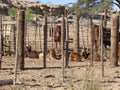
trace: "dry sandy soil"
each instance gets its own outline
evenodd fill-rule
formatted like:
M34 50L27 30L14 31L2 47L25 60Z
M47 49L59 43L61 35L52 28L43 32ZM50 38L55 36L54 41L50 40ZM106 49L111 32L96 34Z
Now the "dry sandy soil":
M25 58L25 70L17 72L17 81L16 86L12 85L4 85L0 86L0 90L120 90L120 67L112 68L109 67L109 61L108 59L105 63L104 61L105 68L104 71L104 78L102 78L101 69L101 62L94 62L94 66L90 68L89 62L88 61L78 62L69 62L69 64L70 68L65 68L64 71L64 83L62 80L62 60L47 60L47 65L46 63L47 68L43 69L43 60L41 59L35 59ZM9 57L8 55L7 57L3 57L2 62L2 68L0 71L0 80L12 79L14 78L14 74L15 60L14 56Z

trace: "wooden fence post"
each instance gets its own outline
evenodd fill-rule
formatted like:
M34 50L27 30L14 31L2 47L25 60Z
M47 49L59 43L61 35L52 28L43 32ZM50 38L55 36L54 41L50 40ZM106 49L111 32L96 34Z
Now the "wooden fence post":
M19 16L18 15L19 19L19 22L18 20L19 24L17 28L18 31L19 29L18 40L18 44L19 42L18 47L18 69L23 70L24 68L24 37L25 23L25 12L22 10L20 10L18 14Z
M62 17L61 28L61 49L62 61L62 80L64 83L64 38L65 40L64 35L64 28L65 30L64 23L64 15L62 13Z
M68 22L67 13L67 9L66 11L66 15L65 19L66 23L65 26L66 24L66 62L65 67L67 67L68 69L69 65L68 66L69 62L69 33Z
M104 18L103 27L106 27L107 25L107 9L105 9L104 14Z
M2 14L0 12L0 68L1 70L2 58Z
M91 57L90 66L93 66L93 44L94 46L93 37L93 25L92 18L90 18L90 22L91 28L90 26L91 31L90 29L91 42Z
M44 50L43 63L43 67L46 68L46 58L47 46L47 17L45 15L44 20Z
M74 50L75 52L79 52L79 18L76 16L74 16L74 36L73 40Z
M110 63L111 67L117 67L118 65L118 39L119 25L119 16L116 14L112 14L111 21L111 62Z
M100 36L101 40L100 38L101 42L101 57L100 55L101 59L101 67L102 73L102 77L104 77L104 67L103 54L103 16L101 16L101 21L100 32Z
M39 52L42 52L41 41L41 34L40 25L40 21L38 21L38 32L39 44Z

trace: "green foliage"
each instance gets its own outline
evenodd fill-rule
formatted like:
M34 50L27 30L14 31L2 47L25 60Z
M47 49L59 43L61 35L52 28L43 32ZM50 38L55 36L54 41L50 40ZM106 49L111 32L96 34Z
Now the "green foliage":
M27 8L25 12L25 16L27 20L30 20L32 18L33 10L29 8Z
M8 15L15 17L18 11L18 9L13 7L11 8L9 8L8 11Z
M97 14L99 12L103 12L105 8L106 9L112 9L112 5L111 0L78 0L75 4L74 3L72 7L69 7L68 5L68 10L70 13L74 13L78 16L81 17L79 16L93 15Z

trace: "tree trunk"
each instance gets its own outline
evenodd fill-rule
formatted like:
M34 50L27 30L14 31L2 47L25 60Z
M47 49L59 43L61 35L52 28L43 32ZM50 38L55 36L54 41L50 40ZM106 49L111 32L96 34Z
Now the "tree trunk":
M73 42L74 48L74 52L79 52L79 18L76 16L74 16L74 35Z
M111 67L117 67L118 65L118 39L119 25L119 16L115 14L113 14L111 18L111 64L110 62Z

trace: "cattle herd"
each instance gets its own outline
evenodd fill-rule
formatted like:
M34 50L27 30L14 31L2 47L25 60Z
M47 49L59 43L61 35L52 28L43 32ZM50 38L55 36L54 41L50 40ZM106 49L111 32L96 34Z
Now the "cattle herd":
M55 46L51 48L49 48L46 52L46 58L49 60L57 60L61 59L62 55L61 53L58 53L57 48L61 48L60 47L61 43L61 28L60 26L56 26L54 29L54 38ZM91 60L91 50L87 48L86 48L79 50L79 52L69 51L68 50L69 61L78 61ZM39 53L35 51L33 51L31 50L31 46L26 46L24 52L24 57L35 58L39 58L43 59L43 53ZM93 42L94 41L95 48L98 48L99 36L99 26L97 25L95 25L93 29L93 34L94 38ZM93 55L94 61L100 61L100 55L98 53L94 53ZM110 41L106 42L104 39L103 43L105 46L106 47L108 45L110 45ZM106 37L107 36L107 38L110 38L110 33L107 33L108 34L106 35L106 33L104 33L105 35L102 35ZM66 51L64 51L64 54L63 54L66 59L67 54L66 56ZM109 31L109 29L104 29L106 28L102 29L105 31ZM59 47L58 46L59 43Z
M61 59L62 55L62 54L57 52L57 48L60 48L61 46L61 26L56 26L54 29L54 42L55 46L51 48L49 48L46 52L46 58L50 60L55 59ZM87 48L86 49L82 49L78 51L80 52L68 51L69 61L80 61L87 60L91 60L91 50ZM98 51L98 49L100 46L100 32L99 34L100 30L99 31L100 27L99 25L94 25L93 30L93 43L94 49ZM103 44L104 48L107 48L108 45L110 48L111 43L110 41L111 33L110 35L111 30L108 28L103 27ZM40 54L35 51L33 51L31 50L31 46L26 46L28 47L25 47L24 55L25 57L34 58L43 58L43 53L40 53ZM94 61L100 61L101 59L100 60L100 56L97 52L93 52L93 57ZM120 56L120 45L118 45L118 56ZM63 55L64 55L65 59L66 57L66 55L67 57L65 50ZM120 38L120 35L119 36ZM120 39L119 40L120 42Z

